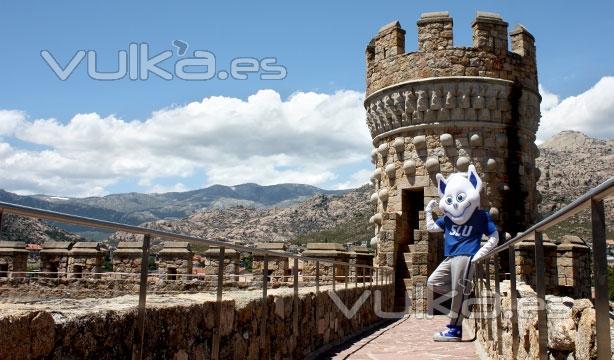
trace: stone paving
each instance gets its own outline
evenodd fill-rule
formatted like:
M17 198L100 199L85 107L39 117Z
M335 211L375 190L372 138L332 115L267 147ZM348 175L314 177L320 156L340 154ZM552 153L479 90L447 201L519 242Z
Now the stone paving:
M353 360L374 359L380 360L389 359L452 359L456 360L465 359L478 359L474 343L469 341L473 334L470 330L466 331L464 342L450 343L439 343L431 341L434 332L443 330L449 318L442 316L436 316L432 319L418 319L412 315L399 320L384 328L378 330L371 334L352 343L341 349L336 349L328 354L333 359L349 359Z

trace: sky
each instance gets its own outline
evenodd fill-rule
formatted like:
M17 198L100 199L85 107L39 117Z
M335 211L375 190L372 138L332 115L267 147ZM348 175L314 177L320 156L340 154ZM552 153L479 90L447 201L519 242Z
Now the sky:
M22 194L42 193L63 196L97 196L113 193L183 191L218 184L233 185L250 181L264 185L289 182L310 184L328 189L351 188L367 182L372 166L370 162L371 141L364 122L365 46L381 26L397 19L407 31L406 51L416 48L416 21L422 12L447 10L454 19L454 45L471 46L471 22L477 10L499 12L511 27L521 22L536 37L542 116L538 142L568 128L601 138L614 138L614 44L612 38L614 1L557 2L553 1L389 1L385 5L362 1L259 2L151 1L61 1L3 1L0 7L0 75L4 83L0 90L0 188ZM154 73L140 74L144 66L121 60L122 52L151 58L158 54L170 57L159 64L172 79L166 80ZM186 66L195 50L212 71L204 80L185 80L202 68ZM59 71L72 63L73 72ZM127 65L124 78L121 64Z

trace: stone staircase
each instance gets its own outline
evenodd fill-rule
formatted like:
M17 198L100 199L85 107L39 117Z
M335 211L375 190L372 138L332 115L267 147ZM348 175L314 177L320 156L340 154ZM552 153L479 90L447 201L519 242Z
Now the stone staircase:
M403 276L403 282L406 291L409 291L413 311L423 312L427 311L426 291L426 283L429 275L436 265L438 249L438 245L441 241L441 235L435 234L429 234L426 228L426 223L423 211L419 212L419 228L413 231L413 244L406 245L404 249L400 249L399 254L402 250L403 259L398 259L403 261L405 265Z

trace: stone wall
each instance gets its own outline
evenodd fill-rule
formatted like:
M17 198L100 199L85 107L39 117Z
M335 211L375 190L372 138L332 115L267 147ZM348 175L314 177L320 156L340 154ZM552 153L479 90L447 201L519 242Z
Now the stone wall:
M307 248L302 254L303 256L341 262L349 263L350 255L341 244L335 243L308 243ZM345 281L344 277L350 273L347 265L328 263L324 261L319 261L319 271L320 281L332 282L333 276L333 268L336 281L341 282ZM304 263L303 268L303 276L306 276L309 281L314 281L316 275L317 265L316 260L310 260L306 259Z
M591 296L591 256L589 247L578 237L566 235L559 240L550 240L544 233L543 238L545 271L546 275L545 279L546 293L564 296L570 296L574 298L586 298ZM519 280L534 287L536 270L534 265L535 251L534 240L530 238L515 246L515 255L516 273Z
M0 241L0 277L7 277L22 276L27 270L27 264L28 252L25 248L25 242L9 241Z
M510 288L509 281L503 281L501 285L501 296L500 300L501 310L500 316L490 319L482 319L477 321L477 338L482 348L490 358L529 360L538 358L538 334L536 294L530 286L523 283L518 283L518 338L514 339L512 333ZM586 360L596 358L595 331L595 311L591 300L546 295L548 326L548 350L551 359L567 359ZM465 325L475 330L473 319L465 320ZM614 332L614 321L610 320L610 333ZM488 293L482 292L484 299ZM494 290L494 283L490 286Z
M372 295L363 303L356 315L349 319L344 316L326 292L315 293L311 292L299 295L297 328L293 323L294 300L292 295L269 295L265 309L260 299L239 305L233 300L224 300L222 304L221 327L220 359L301 359L326 346L337 342L382 320L374 311ZM74 317L66 317L45 311L6 313L0 314L0 358L8 360L26 358L71 359L89 358L104 359L131 358L136 327L136 309L128 310L98 311ZM204 302L191 305L173 305L149 307L147 311L145 334L145 359L210 359L214 324L215 302ZM351 288L337 291L338 296L351 305L362 295L364 288ZM392 307L392 286L372 287L382 291L382 311L390 311Z
M48 242L43 245L42 249L40 252L41 272L51 273L44 275L50 277L66 277L66 272L68 272L68 266L69 252L73 244L72 242ZM55 273L61 273L59 274L53 274Z
M76 242L69 253L68 266L68 270L71 274L71 277L79 278L84 274L100 273L104 270L102 269L105 252L97 242Z
M268 256L268 262L267 266L269 274L272 276L271 280L283 280L283 277L291 275L289 263L289 258L285 257ZM252 270L254 276L262 276L264 268L264 255L253 253ZM286 247L285 243L258 243L256 248L279 252L286 252ZM289 280L289 278L285 278L285 280Z
M217 275L219 271L219 260L220 248L211 246L202 256L203 266L204 275ZM223 266L223 275L238 275L240 268L240 253L233 249L225 248ZM225 276L223 280L238 281L238 276ZM216 281L212 278L208 278L212 281Z
M140 273L143 253L142 251L143 241L138 241L120 242L117 248L113 253L112 257L113 271L121 273Z
M165 242L162 250L158 254L157 264L160 272L168 274L168 278L172 280L177 279L177 274L186 274L191 275L193 270L193 254L189 242L174 242Z

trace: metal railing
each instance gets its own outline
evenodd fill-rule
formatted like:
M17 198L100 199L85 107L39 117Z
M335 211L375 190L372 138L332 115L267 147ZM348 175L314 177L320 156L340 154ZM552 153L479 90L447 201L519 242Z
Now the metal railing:
M332 291L336 290L337 282L343 282L346 290L350 281L348 274L351 268L355 268L354 281L354 286L359 287L359 278L361 278L362 286L383 285L394 283L392 267L376 267L369 265L334 260L327 258L300 255L283 251L277 251L248 247L228 242L212 240L137 226L78 216L4 202L0 202L0 229L3 214L10 214L113 231L143 235L141 264L139 280L139 296L137 326L137 337L133 351L133 358L142 359L144 346L145 332L145 316L147 297L147 278L152 275L149 271L149 254L152 237L173 241L181 241L219 247L217 279L216 292L216 307L214 321L215 326L212 339L211 358L216 360L219 356L221 336L220 331L221 312L224 286L224 277L235 277L239 274L224 274L225 249L232 249L238 252L262 255L264 259L261 283L262 287L262 299L267 305L267 291L272 279L277 276L268 273L268 265L270 260L276 258L286 258L293 261L293 266L291 275L295 308L293 312L293 326L297 334L299 325L298 310L299 277L298 261L305 261L315 262L315 276L311 276L314 280L316 293L320 292L321 280L329 280L324 282L332 286ZM324 264L332 267L332 276L322 275L320 270ZM347 267L345 274L339 276L334 273L338 267ZM266 319L261 322L263 328L261 333L266 333ZM183 274L172 274L177 277L186 276ZM358 272L359 268L364 269L359 276ZM68 272L54 274L64 274L68 279ZM302 274L303 280L310 277Z
M512 335L513 342L518 341L518 330L517 295L516 290L517 280L515 258L515 245L526 239L534 238L535 283L538 307L538 329L539 353L540 359L547 359L548 332L547 325L545 270L543 231L577 214L584 209L591 208L592 237L592 258L594 281L594 304L596 315L596 336L597 354L599 359L610 359L611 355L610 320L608 293L608 271L606 237L606 221L604 209L604 199L614 194L614 176L578 198L574 201L493 250L477 262L486 271L477 271L479 280L490 290L489 262L494 259L494 282L496 295L500 295L499 255L505 251L509 252L511 311Z

